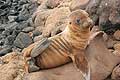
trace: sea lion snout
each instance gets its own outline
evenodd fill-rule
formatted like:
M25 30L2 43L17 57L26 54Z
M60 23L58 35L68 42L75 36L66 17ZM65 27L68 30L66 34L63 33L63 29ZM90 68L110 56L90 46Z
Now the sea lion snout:
M92 28L94 24L93 20L89 18L88 17L86 21L84 21L83 26L83 28Z

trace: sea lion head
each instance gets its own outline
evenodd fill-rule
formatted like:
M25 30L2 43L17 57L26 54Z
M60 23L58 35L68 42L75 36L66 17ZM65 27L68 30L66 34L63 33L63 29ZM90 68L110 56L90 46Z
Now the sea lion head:
M93 22L91 18L90 18L88 13L84 10L76 10L72 12L69 16L69 26L74 27L74 29L85 30L91 28L93 26Z

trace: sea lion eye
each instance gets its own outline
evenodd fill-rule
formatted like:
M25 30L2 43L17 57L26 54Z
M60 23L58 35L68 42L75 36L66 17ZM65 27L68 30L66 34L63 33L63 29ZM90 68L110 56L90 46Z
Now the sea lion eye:
M78 24L80 24L80 19L77 19L76 22Z

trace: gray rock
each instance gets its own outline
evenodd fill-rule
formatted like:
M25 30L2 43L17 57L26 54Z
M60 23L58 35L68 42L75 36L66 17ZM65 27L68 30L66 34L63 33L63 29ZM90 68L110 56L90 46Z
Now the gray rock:
M17 16L8 16L9 22L13 22Z
M41 40L45 37L42 35L34 37L34 42L36 42Z
M28 34L21 32L20 32L16 38L15 42L14 40L14 45L17 47L22 49L26 47L32 43L32 39Z
M12 48L10 47L5 47L7 48L2 48L4 49L0 50L0 56L2 56L12 51Z
M33 33L33 37L38 36L42 34L43 33L38 30L34 30Z
M8 45L12 45L15 39L15 37L16 36L10 35L5 39L5 43L3 44Z
M0 42L0 46L3 46L5 42L5 39L1 39Z
M0 34L6 29L4 27L0 27Z
M27 33L33 31L34 29L34 27L27 27L22 30L22 31Z

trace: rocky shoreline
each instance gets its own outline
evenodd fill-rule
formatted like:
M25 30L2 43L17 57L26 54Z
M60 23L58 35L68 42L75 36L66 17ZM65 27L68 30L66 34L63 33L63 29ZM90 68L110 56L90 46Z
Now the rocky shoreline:
M48 70L38 71L40 72L27 74L24 71L24 59L22 55L22 53L25 49L27 47L31 44L42 39L44 37L50 37L55 35L63 31L65 28L67 24L68 15L73 11L77 9L83 9L87 11L90 15L90 16L94 21L96 26L94 27L93 32L99 31L99 29L105 32L103 36L105 43L104 47L106 48L104 49L103 49L102 44L97 41L93 43L96 44L102 49L97 51L96 51L94 46L93 45L90 49L94 52L90 52L90 53L93 57L90 59L93 66L98 66L94 68L94 70L95 80L105 79L106 80L120 80L119 76L120 74L119 70L120 68L118 64L119 60L114 60L115 57L117 57L116 59L120 57L120 14L119 16L120 10L120 1L118 0L1 0L0 3L0 57L0 74L1 80L54 80L68 80L66 79L73 80L80 80L78 79L84 80L82 76L77 72L76 71L72 65L72 63L56 68ZM107 49L107 52L101 51L104 50ZM111 51L112 55L108 53ZM61 76L59 79L57 77ZM77 76L73 76L71 75L76 75ZM100 54L97 53L99 52Z
M12 50L17 48L22 49L26 47L32 43L32 38L27 34L25 33L27 33L34 30L34 27L32 21L32 15L35 11L38 6L38 4L37 3L32 1L33 0L1 0L0 3L0 50L1 48L0 52L0 56L2 56L12 51ZM27 40L29 42L24 42ZM21 38L21 42L20 40Z

